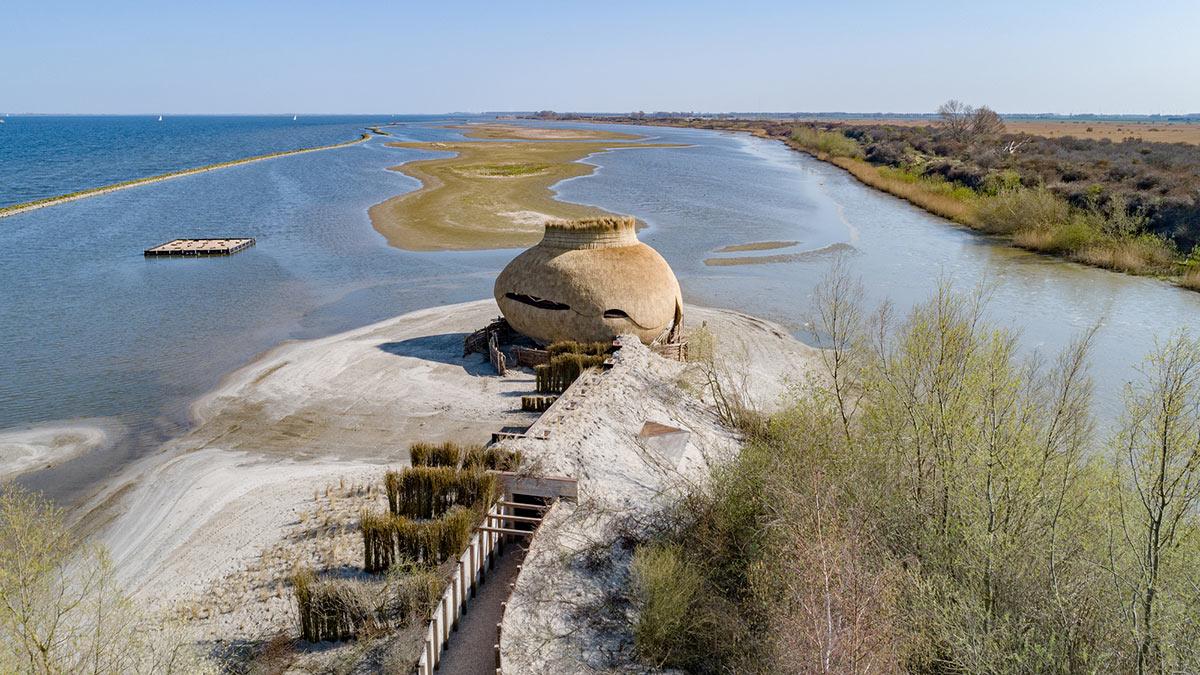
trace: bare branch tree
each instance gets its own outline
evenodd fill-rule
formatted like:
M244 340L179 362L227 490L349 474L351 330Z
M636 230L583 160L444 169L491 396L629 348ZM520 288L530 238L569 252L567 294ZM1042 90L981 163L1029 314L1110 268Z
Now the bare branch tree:
M955 99L951 99L939 106L937 113L940 119L941 126L946 129L956 138L965 139L971 127L972 118L975 113L975 108Z

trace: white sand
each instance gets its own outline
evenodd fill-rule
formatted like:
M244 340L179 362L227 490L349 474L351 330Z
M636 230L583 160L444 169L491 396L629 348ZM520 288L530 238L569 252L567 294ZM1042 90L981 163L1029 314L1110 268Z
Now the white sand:
M114 426L102 420L57 426L44 426L0 432L0 482L29 471L46 468L69 460L109 444L114 434Z
M718 422L711 406L697 396L694 367L663 360L635 341L618 352L611 371L582 380L568 394L580 398L561 409L556 405L530 431L530 437L512 443L538 472L578 478L578 503L561 502L554 507L532 541L503 620L501 646L504 672L592 673L644 671L632 658L632 635L624 604L631 551L619 544L621 530L640 532L646 519L707 477L710 466L734 457L741 439ZM773 409L790 383L804 380L815 366L815 352L794 340L777 325L735 313L691 308L688 315L692 325L705 320L717 339L727 372L747 372L744 390L760 410ZM688 431L688 442L680 456L637 436L647 420ZM546 439L535 438L542 429L549 431Z
M365 486L380 483L385 466L407 464L407 445L418 440L484 441L501 427L530 425L538 416L519 411L519 395L533 390L533 374L514 370L505 378L497 377L481 354L462 358L462 336L499 315L493 300L486 300L415 312L341 335L282 345L234 373L194 405L195 428L107 485L89 504L87 522L110 549L121 580L147 608L195 619L199 639L254 639L293 629L292 601L281 581L296 561L354 567L359 557L353 517L366 501ZM669 484L665 477L700 473L708 461L736 450L736 437L718 424L709 407L697 400L683 365L656 357L639 347L635 366L617 368L596 408L588 408L568 432L554 432L554 443L529 454L549 472L578 475L588 502L604 513L625 511ZM690 326L706 321L751 376L753 394L768 408L786 388L782 372L812 354L775 325L734 313L688 308ZM678 466L663 472L629 438L645 417L693 430L693 438Z
M508 425L528 425L535 415L519 412L519 394L533 389L533 375L518 373L499 379L481 354L462 359L462 336L499 315L493 300L487 300L416 312L329 338L285 344L229 376L217 390L201 398L194 406L195 429L113 481L86 508L102 513L89 519L99 527L99 539L110 548L121 579L154 607L166 606L245 566L279 538L302 510L310 507L315 491L346 476L382 475L386 464L407 464L407 445L418 440L487 441L492 432Z

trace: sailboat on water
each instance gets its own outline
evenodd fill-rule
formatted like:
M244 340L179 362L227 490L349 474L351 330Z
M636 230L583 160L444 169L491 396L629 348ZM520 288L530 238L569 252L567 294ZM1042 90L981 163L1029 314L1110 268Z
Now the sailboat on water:
M294 115L293 117L293 121L296 121L297 119L297 115Z
M163 121L163 117L160 115L159 114L157 122L161 122Z

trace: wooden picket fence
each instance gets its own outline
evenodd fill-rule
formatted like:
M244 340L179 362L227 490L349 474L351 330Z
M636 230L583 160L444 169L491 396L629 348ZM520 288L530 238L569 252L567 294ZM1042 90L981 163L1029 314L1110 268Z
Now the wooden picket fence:
M495 503L485 516L482 525L477 528L464 552L460 556L446 588L430 618L422 651L415 671L417 675L432 675L439 664L452 631L465 612L470 598L474 596L477 586L484 582L488 572L493 569L505 537L514 536L530 537L534 530L523 530L505 527L506 523L516 522L539 523L541 519L517 516L512 513L514 508L542 510L542 507L515 503L501 500Z

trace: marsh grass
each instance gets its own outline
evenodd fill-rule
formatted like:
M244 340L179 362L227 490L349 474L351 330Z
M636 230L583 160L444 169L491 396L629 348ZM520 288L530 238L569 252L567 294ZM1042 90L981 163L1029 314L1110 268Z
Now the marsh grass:
M902 170L885 170L858 159L843 157L835 157L827 160L848 171L863 183L903 199L932 213L965 225L975 226L975 206L973 197L943 180L927 178L918 179L911 174Z
M831 157L860 158L864 155L858 143L839 132L833 131L821 131L805 126L797 126L792 133L791 138L794 143L808 150L827 155Z
M1180 280L1181 285L1192 290L1196 290L1200 291L1200 267L1193 266L1186 271L1182 276Z
M462 171L474 172L484 176L501 177L523 176L540 173L549 169L551 165L546 163L513 163L509 164L485 164L462 167Z

